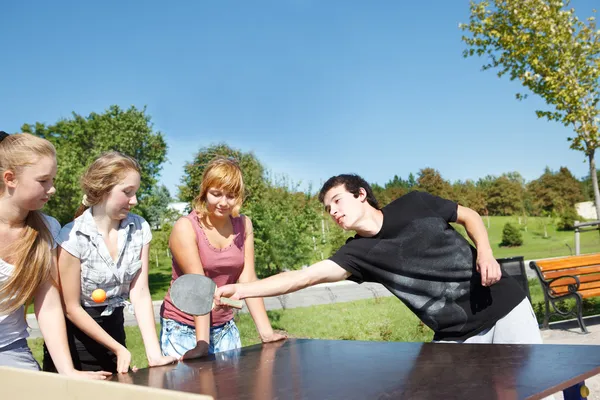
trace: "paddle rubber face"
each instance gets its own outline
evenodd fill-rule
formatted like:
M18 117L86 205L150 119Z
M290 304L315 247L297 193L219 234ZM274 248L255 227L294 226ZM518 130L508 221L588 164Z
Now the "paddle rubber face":
M213 280L201 274L184 274L175 280L172 284L170 294L173 304L180 310L188 314L197 316L208 314L214 307L213 297L217 287ZM221 302L235 308L241 309L243 305L242 300L234 300L226 298L221 298Z

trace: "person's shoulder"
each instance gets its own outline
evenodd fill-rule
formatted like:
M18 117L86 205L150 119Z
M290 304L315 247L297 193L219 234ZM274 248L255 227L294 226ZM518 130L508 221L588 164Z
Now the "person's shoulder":
M126 219L131 222L133 222L140 225L147 222L142 216L129 212L127 215Z
M60 230L57 236L57 241L59 245L64 248L65 246L70 247L77 246L78 236L76 232L80 231L81 225L81 219L76 219L64 225Z
M192 218L188 215L179 217L175 222L172 229L171 234L172 237L183 236L196 235Z
M417 191L418 190L413 190L401 196L391 202L382 208L386 210L394 209L405 206L405 205L416 201L420 201L421 197L421 192Z
M252 229L252 222L250 217L244 214L241 214L237 217L232 217L233 220L240 224L243 224L244 228L247 229Z
M78 221L76 220L74 220L64 225L60 230L60 236L68 236L71 231L76 230L76 225L78 225Z
M45 222L53 237L57 237L59 233L61 230L61 226L57 219L53 217L46 214L42 213L42 216Z
M359 251L364 251L365 249L370 248L378 241L378 238L374 237L360 236L359 234L355 234L355 235L348 237L345 242L340 248L341 249L345 248L346 249L362 249Z
M147 225L149 228L149 223L141 216L140 215L129 212L127 216L121 225L122 227L125 226L132 224L136 227L135 228L139 230L143 228Z

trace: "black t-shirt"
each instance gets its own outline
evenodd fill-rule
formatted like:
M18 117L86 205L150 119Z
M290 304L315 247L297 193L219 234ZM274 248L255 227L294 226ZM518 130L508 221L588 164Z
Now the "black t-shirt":
M351 239L330 258L334 262L352 274L351 279L360 283L364 281L381 283L404 303L428 326L435 332L434 340L463 340L491 327L524 299L525 294L516 281L504 272L500 281L489 287L482 287L480 274L476 270L477 250L448 223L457 220L457 204L424 192L415 191L401 197L383 208L383 226L375 237L362 237L358 235Z

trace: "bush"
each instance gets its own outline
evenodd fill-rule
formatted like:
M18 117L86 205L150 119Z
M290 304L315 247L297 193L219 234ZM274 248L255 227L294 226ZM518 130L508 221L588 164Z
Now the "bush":
M581 219L573 207L567 209L564 213L560 215L559 220L557 224L557 230L562 231L570 231L574 230L574 225L575 221Z
M504 226L503 230L502 239L500 246L512 247L521 246L523 243L522 235L519 229L510 223L507 222Z

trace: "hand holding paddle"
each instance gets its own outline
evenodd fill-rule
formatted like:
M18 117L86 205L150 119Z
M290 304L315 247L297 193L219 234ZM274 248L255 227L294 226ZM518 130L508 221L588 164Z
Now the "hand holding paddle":
M184 274L175 280L172 285L170 293L171 299L174 305L180 310L188 314L197 316L209 314L215 306L214 296L217 289L216 285L212 279L200 274ZM239 309L243 308L243 302L239 300L230 299L226 297L219 297L217 303Z
M236 284L230 284L226 285L220 287L216 289L214 296L214 300L216 305L221 306L225 305L226 306L230 306L224 299L231 300L231 298L240 298ZM241 301L240 299L236 301Z

